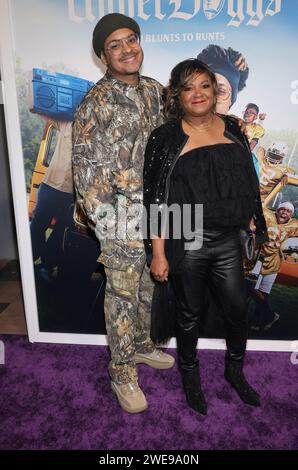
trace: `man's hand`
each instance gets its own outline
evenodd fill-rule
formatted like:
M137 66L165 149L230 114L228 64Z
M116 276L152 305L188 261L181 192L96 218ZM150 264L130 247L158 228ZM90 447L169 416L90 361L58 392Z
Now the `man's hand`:
M260 113L259 116L259 120L265 120L266 116L266 113Z

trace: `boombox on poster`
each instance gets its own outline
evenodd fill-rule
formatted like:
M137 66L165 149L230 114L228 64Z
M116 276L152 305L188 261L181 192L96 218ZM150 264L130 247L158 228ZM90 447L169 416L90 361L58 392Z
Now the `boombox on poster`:
M29 107L30 111L46 115L63 120L73 120L75 111L87 92L94 84L93 82L66 74L51 72L41 69L34 68L30 74L29 99Z

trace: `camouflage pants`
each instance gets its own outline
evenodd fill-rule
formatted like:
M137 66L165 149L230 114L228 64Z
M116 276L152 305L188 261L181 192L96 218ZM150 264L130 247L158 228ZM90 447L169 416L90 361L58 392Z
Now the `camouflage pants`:
M107 279L104 308L108 342L111 353L111 361L109 367L109 372L112 380L120 384L124 384L137 380L137 371L134 356L135 352L151 352L155 349L150 337L151 313L151 305L153 290L153 285L148 266L144 263L137 267L130 267L125 271L105 268Z

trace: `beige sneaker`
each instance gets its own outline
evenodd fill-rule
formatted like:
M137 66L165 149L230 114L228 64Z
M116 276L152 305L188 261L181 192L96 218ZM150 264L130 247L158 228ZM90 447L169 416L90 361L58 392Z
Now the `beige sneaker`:
M118 399L120 406L126 411L130 413L138 413L143 411L147 409L148 405L146 398L139 386L137 382L125 384L120 385L112 381L111 382L111 387L113 391L116 395Z
M174 365L175 361L174 357L166 353L165 353L159 349L155 349L153 352L149 353L135 353L135 354L134 358L136 363L142 363L150 366L157 369L168 369L172 367Z

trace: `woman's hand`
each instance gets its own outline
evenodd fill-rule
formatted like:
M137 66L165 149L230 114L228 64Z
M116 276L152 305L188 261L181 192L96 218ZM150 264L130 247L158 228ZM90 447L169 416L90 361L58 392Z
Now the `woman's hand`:
M169 267L168 261L167 260L165 256L160 255L158 256L153 256L153 258L150 267L150 271L152 275L157 281L161 282L168 281Z

